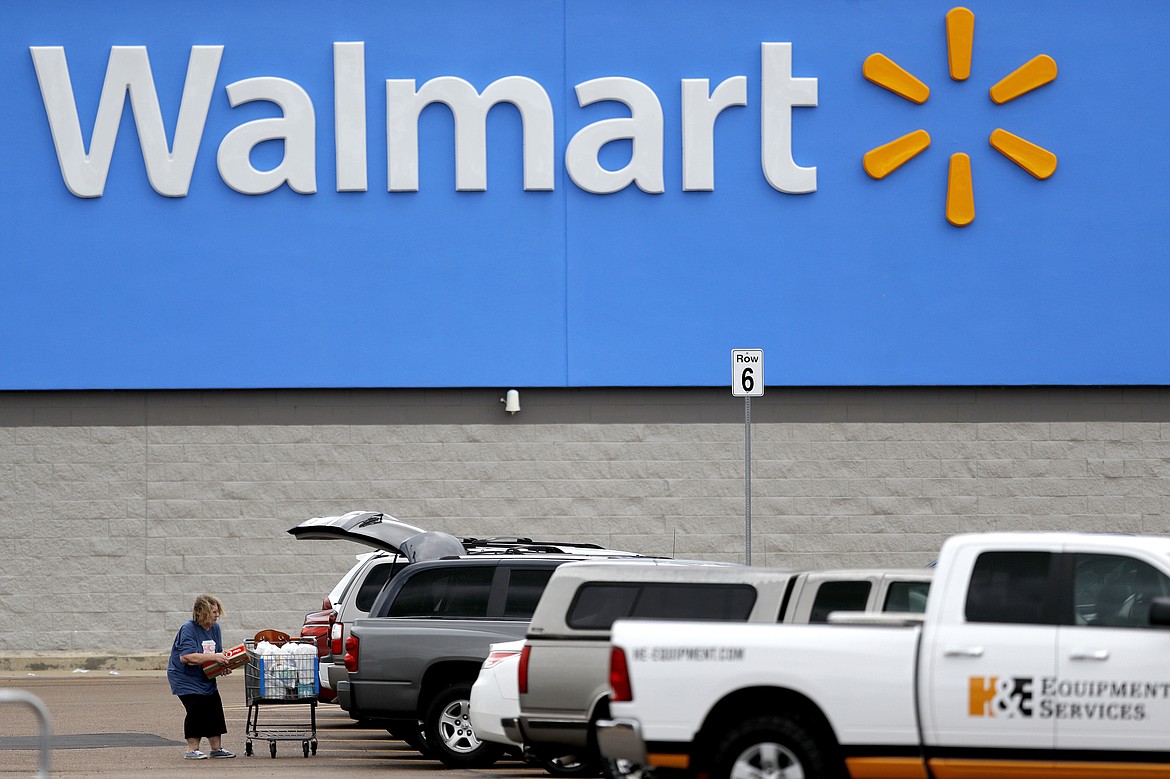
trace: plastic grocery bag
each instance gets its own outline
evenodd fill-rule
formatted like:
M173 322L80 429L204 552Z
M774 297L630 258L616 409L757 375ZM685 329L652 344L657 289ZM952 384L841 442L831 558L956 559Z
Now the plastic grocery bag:
M283 653L281 648L267 641L262 641L255 645L255 652L260 658L260 665L263 675L263 689L271 696L275 690L283 688L283 675L281 669L281 660Z
M297 643L287 645L295 663L298 673L298 685L313 685L315 680L314 659L318 653L314 644Z

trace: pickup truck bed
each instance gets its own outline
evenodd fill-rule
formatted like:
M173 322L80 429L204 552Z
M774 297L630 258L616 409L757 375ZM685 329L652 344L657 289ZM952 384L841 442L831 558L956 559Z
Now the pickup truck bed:
M656 638L627 652L631 667L637 667L636 688L657 689L685 682L685 697L706 700L722 697L732 716L739 716L735 698L761 697L771 691L761 683L758 668L783 664L787 675L809 680L802 693L833 714L828 723L843 742L918 745L914 713L914 662L919 633L916 627L886 627L838 625L784 626L784 643L777 642L776 625L742 624L720 626L718 640L694 642L693 623L656 622L653 627ZM655 736L665 742L688 742L695 738L694 720L677 699L655 697L639 709L642 716L655 723ZM813 641L822 646L817 653L793 653L787 649L788 642L799 645ZM639 624L630 622L615 625L614 641L622 646L628 626ZM721 726L717 718L704 724L715 734ZM857 647L864 647L865 663L858 663ZM734 698L726 696L728 690L735 691ZM701 666L705 673L694 673Z

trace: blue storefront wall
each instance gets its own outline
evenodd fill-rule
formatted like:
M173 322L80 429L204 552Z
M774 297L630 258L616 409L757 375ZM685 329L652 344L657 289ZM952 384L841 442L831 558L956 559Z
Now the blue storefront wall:
M6 83L0 135L0 389L296 387L713 386L728 384L731 348L764 348L770 385L1170 384L1170 258L1166 238L1170 87L1165 77L1170 4L1157 0L1118 3L986 0L968 5L976 18L970 79L950 78L945 17L954 4L922 0L763 2L524 2L180 3L133 0L119 4L45 2L6 6L0 26L0 64ZM167 196L152 189L128 98L100 196L79 197L66 185L34 60L62 48L82 139L89 151L112 47L145 47L168 144L173 143L193 47L223 47L185 196ZM532 80L546 92L553 119L550 188L525 188L524 144L535 145L513 104L498 103L486 118L486 190L457 191L453 112L436 102L418 115L418 191L389 191L388 159L402 151L387 139L387 80L461 78L479 91L514 75ZM746 104L726 107L714 122L714 189L687 192L683 180L683 79L709 79L709 89L746 80ZM312 171L313 186L283 184L265 194L243 194L224 180L216 154L252 131L275 139L256 143L248 158L256 171L281 171L293 156ZM335 93L364 87L364 191L339 184ZM593 157L604 170L646 173L613 193L586 191L566 168L566 151L578 133L613 136ZM791 124L791 169L815 167L815 192L779 192L762 169L763 152L784 156L787 133L761 130L765 112ZM862 170L865 152L920 128L930 133L930 147L881 181ZM1057 79L1001 106L989 99L988 88L1040 53L1058 63ZM929 100L917 105L865 79L861 63L880 51L931 88ZM949 160L959 151L970 156L976 219L959 228L945 218ZM1055 153L1056 173L1037 179L988 145L999 127ZM792 79L815 79L815 105L787 105L787 83L762 84L766 44L789 44ZM232 106L228 86L254 78L291 82L307 96L280 104L264 97ZM619 77L601 92L656 97L661 112L608 99L580 105L578 85ZM360 42L364 78L334 74L334 44ZM279 120L308 100L312 113L285 142Z

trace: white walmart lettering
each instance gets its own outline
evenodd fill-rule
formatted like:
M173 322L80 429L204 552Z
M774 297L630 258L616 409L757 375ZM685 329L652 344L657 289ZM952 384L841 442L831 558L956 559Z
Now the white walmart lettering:
M220 66L224 46L192 46L172 148L169 144L146 46L112 46L88 151L84 139L63 46L31 46L30 50L65 186L77 197L103 197L125 99L128 92L149 182L154 191L169 198L187 196ZM423 109L434 102L447 105L455 120L456 190L487 190L486 115L502 101L518 108L522 121L524 190L554 190L554 115L545 87L527 77L515 75L494 80L481 92L462 78L441 75L416 88L414 79L386 80L387 191L412 192L419 189L418 120ZM216 159L221 180L237 192L260 196L284 185L301 194L316 193L316 112L310 95L295 81L266 76L243 79L225 86L231 107L262 100L278 105L283 116L242 123L221 139ZM571 181L590 194L611 194L633 185L650 194L664 193L664 116L657 94L643 82L623 77L602 77L576 84L575 91L580 107L610 100L627 106L631 116L597 121L578 130L565 147L565 167ZM792 43L761 43L761 164L765 178L775 190L795 195L816 191L816 168L797 166L792 153L792 108L817 106L817 79L792 77ZM365 43L334 42L333 66L336 191L367 192ZM710 91L708 79L682 79L682 190L710 191L715 189L714 151L715 121L726 108L747 105L747 76L732 76ZM251 166L250 155L255 146L271 139L283 141L284 157L273 169L262 171ZM632 141L631 161L619 170L608 170L598 161L601 148L612 140Z

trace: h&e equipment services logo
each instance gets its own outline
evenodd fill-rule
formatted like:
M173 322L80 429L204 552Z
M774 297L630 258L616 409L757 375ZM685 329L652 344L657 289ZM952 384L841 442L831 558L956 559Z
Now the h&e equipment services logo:
M1170 701L1170 681L1077 679L1069 679L1046 676L970 676L968 680L968 716L973 718L1040 719L1106 721L1143 721L1165 707Z

